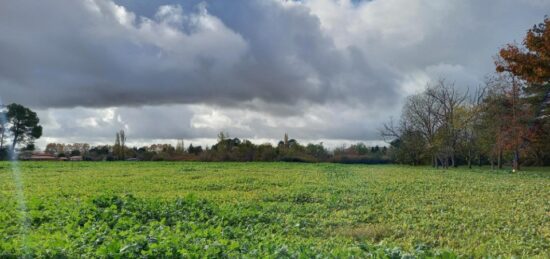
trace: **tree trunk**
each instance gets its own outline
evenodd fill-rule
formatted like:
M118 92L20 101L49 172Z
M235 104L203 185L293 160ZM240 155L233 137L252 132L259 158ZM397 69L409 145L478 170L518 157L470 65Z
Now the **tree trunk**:
M490 158L491 159L490 164L491 162L491 169L494 170L495 170L495 161L496 155L494 151L493 149L493 151Z
M540 150L536 152L536 165L539 166L543 166L544 164L544 159L543 161L544 153L543 155L541 151L540 153Z
M472 168L472 164L471 161L472 163L471 153L471 149L469 149L468 152L468 163L467 161L468 165L469 170L470 169Z
M455 162L455 156L453 153L451 156L451 167L456 167Z
M481 153L478 158L479 158L478 162L478 166L481 167L482 165L482 158Z
M517 149L514 151L513 160L513 169L514 173L515 171L519 171L520 170L519 161L519 153Z
M502 155L503 157L502 150L500 149L498 150L497 163L498 169L502 169L503 165L502 164Z
M12 152L15 152L15 148L17 143L18 134L16 133L14 136L12 144Z

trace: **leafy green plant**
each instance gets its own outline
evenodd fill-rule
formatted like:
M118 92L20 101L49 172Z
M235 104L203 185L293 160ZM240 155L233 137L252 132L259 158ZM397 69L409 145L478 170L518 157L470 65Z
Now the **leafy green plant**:
M107 257L111 258L204 257L222 258L245 257L309 257L454 258L458 256L489 257L493 256L546 257L550 249L550 174L545 168L519 174L503 174L481 169L472 170L452 169L443 172L427 168L388 166L268 163L175 163L171 162L131 163L52 163L22 162L21 169L27 205L26 219L21 218L14 193L14 184L7 163L0 163L0 257ZM30 227L26 233L21 231L22 220Z

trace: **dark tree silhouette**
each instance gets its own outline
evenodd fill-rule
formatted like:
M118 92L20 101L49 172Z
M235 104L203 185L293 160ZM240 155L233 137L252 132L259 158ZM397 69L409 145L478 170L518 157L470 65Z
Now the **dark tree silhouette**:
M12 143L12 150L19 144L32 144L34 140L40 138L42 134L42 127L39 123L39 119L36 113L29 109L21 105L13 103L7 106L7 118L10 125L9 131L10 131L13 138Z

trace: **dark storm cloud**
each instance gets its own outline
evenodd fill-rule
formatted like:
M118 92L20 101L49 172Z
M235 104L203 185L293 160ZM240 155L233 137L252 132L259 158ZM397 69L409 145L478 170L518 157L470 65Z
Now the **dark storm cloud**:
M83 107L132 106L183 103L207 103L232 106L247 101L258 99L266 103L294 104L300 101L323 103L329 100L350 101L374 101L395 95L395 76L387 71L376 70L357 48L336 49L332 39L321 31L320 22L305 6L287 7L276 1L237 1L207 4L198 3L185 8L178 5L159 7L151 17L140 16L108 1L25 1L3 2L0 12L0 48L7 54L0 62L0 87L8 99L37 107Z

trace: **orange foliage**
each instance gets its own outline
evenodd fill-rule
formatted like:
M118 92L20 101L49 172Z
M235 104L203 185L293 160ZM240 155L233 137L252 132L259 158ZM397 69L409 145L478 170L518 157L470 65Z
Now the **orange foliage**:
M537 84L547 84L550 80L550 18L546 17L544 22L534 26L533 28L528 31L523 43L525 48L521 48L515 45L511 44L500 50L500 59L496 61L496 68L497 72L509 72L527 82Z

